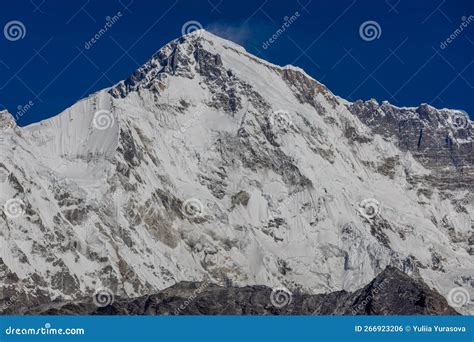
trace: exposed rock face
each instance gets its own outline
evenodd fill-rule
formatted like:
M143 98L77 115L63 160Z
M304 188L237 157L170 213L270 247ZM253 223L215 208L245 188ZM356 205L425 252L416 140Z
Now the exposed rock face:
M462 111L444 110L439 110L424 103L416 108L398 108L386 102L379 105L374 99L366 102L358 101L348 106L349 110L357 116L360 120L371 128L373 132L394 141L402 151L409 151L416 160L433 172L422 179L415 177L409 181L425 181L433 186L441 189L450 190L457 188L472 190L474 186L474 127L468 115ZM457 177L452 176L457 173Z
M243 48L201 30L167 44L127 80L83 99L56 117L23 128L14 127L6 114L1 113L0 186L0 306L10 303L34 305L74 300L86 297L105 287L118 297L133 298L155 293L181 282L205 279L219 285L285 287L296 293L356 292L390 265L426 283L446 297L453 287L462 287L472 294L474 255L472 181L472 132L457 112L423 106L417 109L398 109L388 104L350 103L338 97L296 67L278 67L247 53Z
M16 123L12 115L8 112L4 110L2 111L0 111L0 129L5 129L14 128L16 127Z
M4 314L15 313L25 315L459 315L456 311L449 306L445 298L422 282L414 280L402 272L390 266L365 287L352 293L343 291L326 294L312 295L301 293L278 293L265 286L224 287L204 282L181 282L156 294L131 299L115 298L109 306L97 307L90 298L68 303L53 303L32 307L11 307Z

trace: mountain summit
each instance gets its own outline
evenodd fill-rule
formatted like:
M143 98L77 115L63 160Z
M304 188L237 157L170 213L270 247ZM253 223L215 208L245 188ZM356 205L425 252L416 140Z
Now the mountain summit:
M455 287L472 288L474 255L473 212L473 129L471 120L462 112L423 105L417 108L399 108L387 103L346 101L294 66L276 66L246 52L242 47L201 30L171 41L126 80L89 96L53 118L9 132L10 140L0 145L0 203L5 204L0 220L0 303L13 300L31 304L82 298L104 288L123 298L154 293L182 281L203 281L232 286L262 285L287 288L314 294L344 290L354 291L368 284L389 265L425 282L445 296Z

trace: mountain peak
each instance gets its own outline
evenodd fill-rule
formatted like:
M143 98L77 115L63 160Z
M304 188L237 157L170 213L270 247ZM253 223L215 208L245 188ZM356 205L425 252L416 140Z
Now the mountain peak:
M24 294L28 303L85 297L104 287L118 296L133 297L156 292L179 282L206 279L218 284L284 286L312 293L354 291L366 285L389 264L418 276L445 295L454 286L471 282L465 273L473 265L472 232L472 151L467 144L455 144L429 107L418 116L415 108L405 109L374 103L349 103L333 95L322 85L294 66L278 67L246 52L243 48L204 30L194 32L167 43L125 81L81 100L56 117L23 129L2 152L8 155L7 171L0 177L1 203L20 198L23 217L0 216L8 258L0 261L4 292L9 297ZM467 138L462 117L452 138ZM9 113L1 116L9 126ZM454 164L463 174L455 173Z
M307 74L300 68L292 65L278 66L247 52L245 48L233 42L220 37L208 31L200 29L173 40L158 50L144 65L139 68L127 79L118 83L110 92L115 97L126 97L129 93L142 89L149 89L161 95L169 85L171 79L183 77L189 79L205 80L205 83L213 83L218 80L228 79L232 84L236 78L250 86L254 86L255 75L261 75L269 81L277 77L291 87L298 90L300 99L311 97L320 91L327 94L336 102L343 99L337 98L323 85ZM306 90L311 94L304 94L304 88L310 88Z
M170 44L174 41L181 43L187 42L206 41L216 44L220 45L236 47L245 51L245 48L237 43L206 30L207 29L198 29L184 35L171 41Z
M218 36L203 28L202 29L198 29L191 32L183 35L181 38L185 37L186 38L202 38L212 40L225 40L225 39Z

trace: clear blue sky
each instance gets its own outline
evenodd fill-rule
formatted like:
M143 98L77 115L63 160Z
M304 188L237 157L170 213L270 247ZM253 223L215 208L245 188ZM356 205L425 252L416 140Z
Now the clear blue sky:
M81 98L127 77L165 43L181 35L182 25L194 19L208 30L240 43L250 52L279 65L293 64L300 67L329 87L334 93L350 100L375 98L380 101L387 100L399 106L415 106L423 102L439 107L462 109L474 117L474 16L474 0L378 0L318 0L279 1L261 0L205 0L201 1L167 0L154 1L140 0L69 0L16 0L3 3L0 15L0 23L3 35L0 35L0 109L6 108L16 115L19 106L30 107L18 121L22 126L57 114ZM381 27L375 40L363 40L360 34L360 25L367 21L374 21ZM119 12L123 15L87 50L84 45L106 24L106 16L114 17ZM297 18L266 50L263 45L293 14ZM4 33L5 25L15 20L22 22L19 37L14 30ZM452 34L454 38L451 42L445 42Z

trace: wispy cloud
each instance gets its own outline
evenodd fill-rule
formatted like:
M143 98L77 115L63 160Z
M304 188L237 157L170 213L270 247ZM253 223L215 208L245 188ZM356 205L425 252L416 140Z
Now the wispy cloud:
M243 45L249 41L249 40L254 38L252 30L247 24L234 24L222 23L217 22L209 25L205 29L208 31L223 38L230 40L241 45Z

